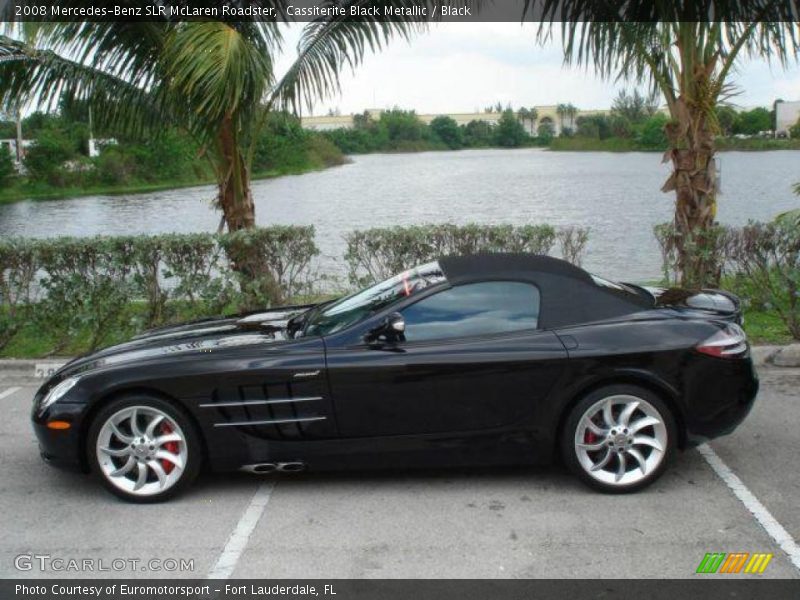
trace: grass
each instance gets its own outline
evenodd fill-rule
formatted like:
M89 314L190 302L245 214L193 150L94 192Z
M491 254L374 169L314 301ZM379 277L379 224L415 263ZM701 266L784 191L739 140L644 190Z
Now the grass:
M78 356L91 352L91 332L88 327L74 333L65 340L62 332L57 332L33 320L28 320L4 347L0 347L0 358L39 358L53 356ZM120 316L109 329L105 331L100 347L105 347L126 341L143 331L147 312L146 302L137 301L129 304ZM217 315L209 315L207 310L182 302L170 301L165 310L169 317L156 327L167 326ZM304 294L286 300L286 305L301 305L319 303L334 299L337 295L325 294ZM231 305L221 312L230 317L238 313L236 307ZM0 322L7 309L0 305Z
M797 342L797 340L793 340L786 327L776 312L767 312L751 310L746 310L744 314L745 322L745 329L751 343L756 344L766 344L770 345Z
M800 149L800 138L786 139L762 138L741 139L731 138L718 138L716 141L717 149L721 151L731 150L740 151L758 151L781 150L796 150Z
M33 322L25 324L6 346L0 350L0 358L38 358L56 355L63 356L78 356L90 351L90 334L88 330L79 332L63 344L53 332ZM780 318L774 311L768 312L750 309L745 311L745 328L751 343L771 345L793 343L792 339ZM102 345L106 346L123 342L142 330L134 323L141 322L146 308L143 303L135 303L128 308L124 318L120 319L117 326L106 332ZM185 306L174 308L171 323L186 321L206 316ZM286 304L308 304L332 299L331 295L313 295L294 298Z
M634 139L613 137L602 140L595 138L572 137L568 138L559 137L552 140L549 149L553 151L591 151L614 152L664 152L667 147L645 147L637 143ZM717 151L759 151L782 150L800 150L800 139L772 139L756 138L748 139L726 138L717 138L716 143Z

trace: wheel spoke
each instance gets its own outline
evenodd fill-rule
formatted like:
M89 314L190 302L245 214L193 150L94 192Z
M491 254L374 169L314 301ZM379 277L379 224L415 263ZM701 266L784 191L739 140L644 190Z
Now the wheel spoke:
M624 454L620 453L616 456L618 456L619 466L616 473L615 477L615 481L618 482L622 479L626 472L627 466L627 462Z
M649 446L659 451L663 452L663 448L660 442L654 438L646 436L635 436L632 441L633 445L642 445Z
M632 448L627 451L636 460L643 475L647 475L646 466L646 462L642 454L637 450Z
M161 446L166 443L173 442L180 442L183 440L179 434L172 432L174 433L166 434L154 439L153 442L156 446Z
M599 426L587 417L584 421L583 425L595 434L601 436L606 436L608 433L608 429L604 429Z
M582 448L588 451L596 451L601 449L605 447L605 441L601 441L596 443L591 444L583 443L578 444L578 447Z
M136 463L136 461L133 456L129 456L128 460L123 466L116 469L110 472L109 475L111 477L118 477L126 474L131 471L131 470Z
M130 448L126 447L118 449L114 449L107 447L101 447L99 450L106 454L113 457L121 457L130 455Z
M636 409L640 406L638 401L634 401L627 404L627 405L620 415L619 420L619 424L623 426L627 426L631 417Z
M145 435L149 438L153 438L156 427L164 420L164 415L156 415L150 422L147 426L145 431Z
M591 467L591 471L597 471L602 469L610 460L612 456L612 452L609 450L607 450L606 453L601 461L595 464Z
M140 437L145 433L139 428L138 417L138 409L134 409L130 418L131 425L131 429L135 437Z
M651 426L660 424L660 420L654 417L647 416L638 420L631 424L629 428L631 433L633 434L639 431L644 428Z
M157 460L153 460L148 462L148 466L153 470L158 478L159 483L159 487L163 488L165 485L167 480L167 476L161 464Z
M147 466L143 463L139 462L138 465L138 475L137 480L133 488L134 492L140 489L145 485L147 478Z
M607 428L610 429L616 426L616 422L614 421L612 409L613 405L611 399L608 399L603 407L603 418Z
M164 450L159 450L155 455L155 459L163 459L168 461L172 463L176 468L181 469L183 468L183 463L180 456L171 453Z
M111 428L115 436L122 442L126 444L130 444L133 440L133 437L125 434L121 431L117 425L113 421L109 421L110 428Z

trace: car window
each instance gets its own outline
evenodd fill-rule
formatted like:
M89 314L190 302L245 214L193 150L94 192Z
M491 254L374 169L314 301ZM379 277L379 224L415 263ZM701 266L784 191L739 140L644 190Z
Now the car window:
M445 282L446 278L438 262L432 262L407 271L329 304L317 310L313 310L308 317L305 327L304 335L327 335L341 330L368 317L373 314L395 303L405 299L429 287Z
M540 300L538 289L534 285L518 282L500 281L468 284L447 289L421 300L402 311L406 324L405 339L409 342L517 331L537 328Z

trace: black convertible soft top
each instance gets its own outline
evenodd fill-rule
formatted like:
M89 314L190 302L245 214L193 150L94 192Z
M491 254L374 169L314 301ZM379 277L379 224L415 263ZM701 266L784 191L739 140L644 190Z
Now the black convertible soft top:
M474 279L480 279L501 273L505 277L512 277L516 279L527 279L534 273L547 273L576 279L591 282L591 276L584 270L566 261L549 256L523 253L488 253L463 256L449 256L442 258L439 262L450 283L454 283L459 280Z
M562 327L620 317L653 307L653 303L638 295L598 285L586 271L566 261L548 256L522 253L494 253L462 256L448 256L440 259L439 263L450 284L455 286L472 282L498 280L512 280L529 282L537 286L540 292L540 308L539 323L542 328Z

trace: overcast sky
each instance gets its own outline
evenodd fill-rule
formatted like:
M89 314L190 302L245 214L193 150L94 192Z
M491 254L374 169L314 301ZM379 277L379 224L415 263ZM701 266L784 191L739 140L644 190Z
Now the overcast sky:
M625 83L602 80L584 69L563 67L560 40L541 47L534 40L535 25L511 23L442 23L431 27L428 33L418 36L410 43L395 40L384 52L368 56L354 74L346 73L342 79L343 94L315 106L314 114L325 114L329 108L339 109L344 114L362 111L366 108L386 108L396 106L424 113L473 112L497 102L510 103L515 107L564 103L572 103L581 109L608 108L618 89L626 87ZM800 67L794 65L787 71L759 60L743 62L732 80L738 86L740 94L733 99L734 104L744 107L771 105L775 99L800 100ZM291 62L301 26L291 24L285 31L285 52L278 64L278 71L282 73Z

